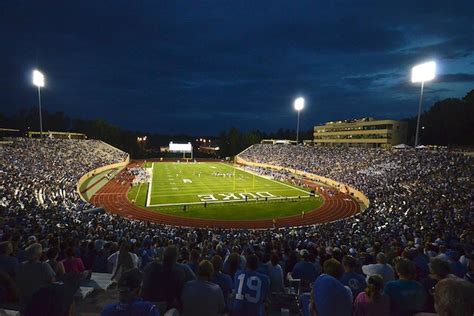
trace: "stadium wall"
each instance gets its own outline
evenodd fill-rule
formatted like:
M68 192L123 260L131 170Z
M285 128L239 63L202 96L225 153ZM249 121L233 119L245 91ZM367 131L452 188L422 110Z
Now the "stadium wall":
M90 171L85 174L78 180L76 188L77 193L78 193L82 200L87 201L87 200L82 194L80 189L83 183L89 179L91 177L95 176L95 175L108 170L117 169L122 169L126 167L130 162L130 157L131 156L127 155L126 159L122 162L117 163L104 166L95 169ZM116 149L116 148L104 142L101 142L106 145Z
M345 193L350 195L360 202L366 207L368 207L370 203L369 199L365 195L364 193L349 186L325 177L310 173L294 169L271 165L269 164L252 162L245 160L238 156L236 156L236 162L240 164L250 166L267 168L277 170L284 170L293 174L303 176L307 178L330 186L335 188L341 192Z

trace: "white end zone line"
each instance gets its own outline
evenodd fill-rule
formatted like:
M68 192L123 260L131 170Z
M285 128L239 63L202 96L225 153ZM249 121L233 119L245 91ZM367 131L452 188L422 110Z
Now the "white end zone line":
M277 181L268 177L263 176L253 172L251 172L242 168L238 167L232 167L234 168L247 173L267 180L272 181L281 185L287 186L288 187L305 193L309 195L311 194L309 192L297 187L292 186L282 182ZM227 164L221 163L222 164L228 166Z
M148 187L147 197L146 206L148 207L150 206L151 194L153 178L154 162L152 162L151 173L150 181Z

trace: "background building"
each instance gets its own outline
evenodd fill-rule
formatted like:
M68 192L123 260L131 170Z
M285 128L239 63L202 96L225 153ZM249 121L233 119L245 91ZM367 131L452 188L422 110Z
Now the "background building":
M361 118L363 119L336 121L334 122L328 122L324 125L314 127L314 141L315 145L324 145L328 146L335 145L373 147L390 147L402 143L406 143L407 139L407 122L392 120L375 120L372 118Z

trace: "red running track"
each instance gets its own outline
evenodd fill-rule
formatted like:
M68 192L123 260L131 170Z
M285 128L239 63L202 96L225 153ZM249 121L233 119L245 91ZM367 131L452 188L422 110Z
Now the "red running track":
M192 218L181 217L148 210L137 206L131 203L128 199L128 191L133 177L127 175L122 171L91 197L91 203L99 207L103 207L108 212L113 213L131 219L148 221L160 224L179 226L207 228L252 229L267 229L273 227L273 219L251 220L219 220ZM276 218L275 227L290 227L317 224L330 222L349 217L359 212L360 208L358 202L348 195L335 190L330 194L319 189L320 187L313 183L306 183L316 189L320 195L324 198L324 203L319 208L306 212L304 216L300 215L295 215L287 217ZM130 167L136 166L138 163L130 163ZM120 182L115 179L121 179Z

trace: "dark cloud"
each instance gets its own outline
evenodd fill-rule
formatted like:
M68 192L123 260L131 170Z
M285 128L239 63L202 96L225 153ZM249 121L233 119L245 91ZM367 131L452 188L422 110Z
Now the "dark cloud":
M40 67L47 74L47 86L44 90L44 107L51 110L61 110L73 116L88 118L99 117L130 128L171 133L183 132L215 134L233 125L248 129L274 130L278 128L293 128L297 117L291 105L295 96L302 95L307 99L307 106L301 116L302 127L306 128L327 120L365 116L400 118L414 114L419 86L410 83L409 72L414 64L432 58L438 62L439 77L427 86L425 104L446 97L462 97L472 86L474 35L472 16L474 4L471 0L447 1L332 1L324 3L313 1L160 1L152 2L130 1L26 1L4 2L0 3L0 34L3 40L0 55L1 111L11 112L21 107L36 105L36 94L30 83L31 69Z
M474 82L474 74L461 73L457 73L455 74L444 74L440 76L439 77L438 81L443 82Z

